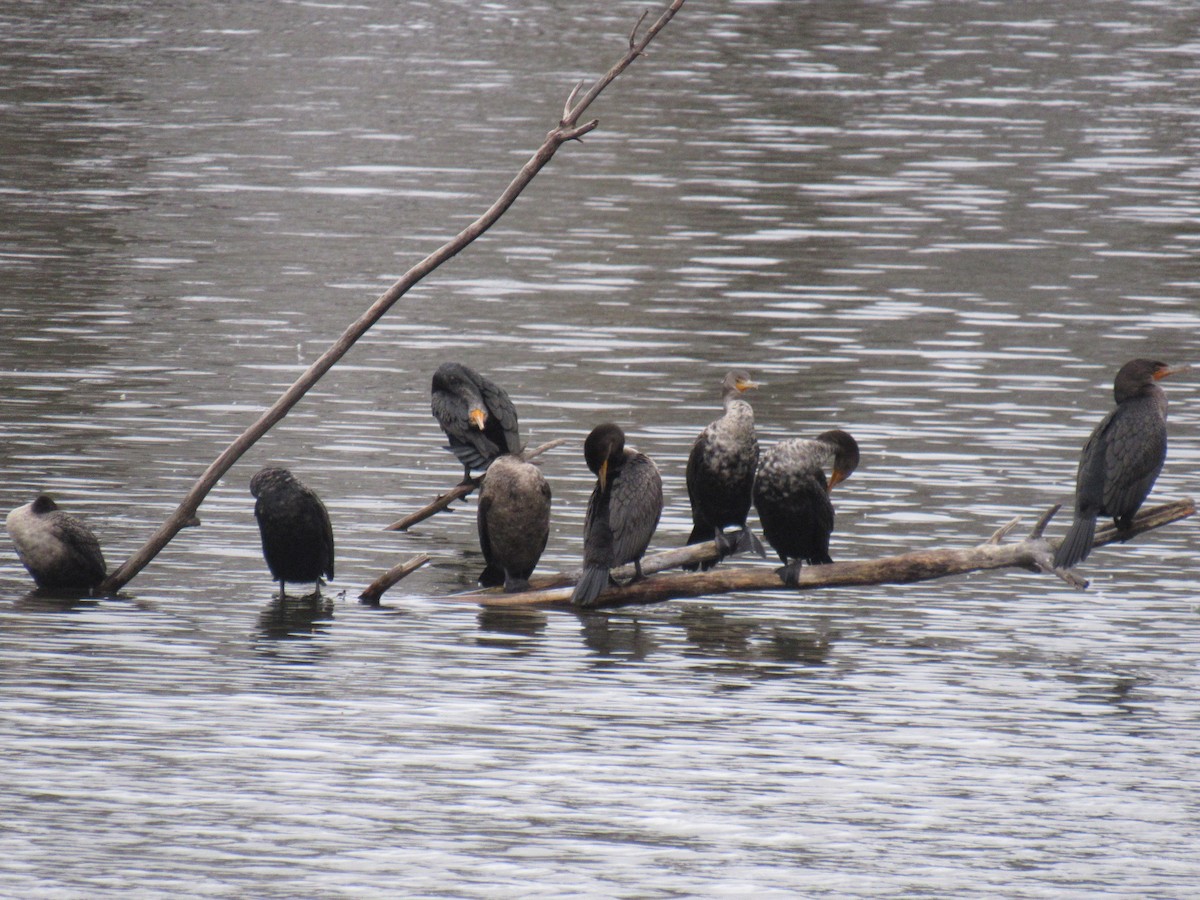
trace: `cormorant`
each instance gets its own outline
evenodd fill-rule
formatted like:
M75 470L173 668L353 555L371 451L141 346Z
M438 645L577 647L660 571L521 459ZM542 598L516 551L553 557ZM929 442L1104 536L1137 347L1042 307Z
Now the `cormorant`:
M754 501L765 538L775 550L784 564L778 573L785 584L797 585L802 562L813 564L830 564L829 541L834 522L834 511L829 496L830 491L854 471L859 461L859 448L853 437L843 430L831 430L811 439L792 439L779 443L764 453L754 484ZM824 469L831 466L831 474L827 482Z
M106 566L98 540L90 528L80 519L61 510L50 496L42 493L30 503L11 511L6 518L6 527L16 548L18 556L38 587L53 590L71 590L90 591L102 582L106 574Z
M464 482L471 481L471 470L486 470L491 462L503 453L521 453L517 413L507 393L493 382L467 366L456 363L443 363L435 372L432 379L431 406L433 414L449 440L449 448L464 466Z
M1116 408L1099 423L1083 447L1077 473L1074 521L1055 553L1054 566L1067 570L1087 558L1092 547L1097 516L1111 516L1118 530L1127 531L1136 513L1149 493L1164 463L1167 449L1167 398L1155 381L1184 370L1186 366L1171 368L1163 363L1146 359L1134 359L1124 364L1114 380Z
M686 479L694 526L687 543L694 544L715 539L722 558L735 552L754 551L765 557L765 550L746 523L752 500L752 490L759 454L752 407L742 397L743 392L757 387L746 371L730 371L722 381L723 416L708 425L697 438L689 454L686 469ZM706 570L716 565L718 560L689 565L684 568ZM724 534L725 527L738 527L739 533L733 539Z
M480 545L487 566L478 580L485 587L503 585L506 593L529 590L528 579L538 562L548 540L551 497L551 490L539 467L516 455L506 454L498 457L489 466L480 491L477 512L477 523Z
M635 575L630 583L644 578L640 562L653 535L663 508L662 480L656 465L648 456L624 446L625 435L618 425L607 423L595 427L584 442L584 454L588 467L597 477L597 483L589 501L586 514L583 573L572 595L572 603L582 607L593 607L597 597L610 582L610 569L631 562L635 564Z
M267 466L254 475L250 482L250 492L256 499L255 514L260 530L264 558L273 577L280 585L280 596L285 596L285 582L315 582L319 593L322 578L334 579L334 539L328 512L316 493L295 478L287 469Z

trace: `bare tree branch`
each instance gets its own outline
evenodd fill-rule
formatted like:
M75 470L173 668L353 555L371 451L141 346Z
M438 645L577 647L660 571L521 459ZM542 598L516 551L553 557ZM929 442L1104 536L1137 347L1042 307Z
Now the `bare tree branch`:
M1087 587L1087 582L1071 573L1053 569L1052 554L1059 541L1046 539L1040 535L1050 517L1043 514L1028 537L1008 545L990 539L972 548L921 550L882 558L803 567L798 590L834 587L911 583L984 570L1015 568L1052 573L1078 588ZM600 597L600 607L609 608L733 592L797 590L783 584L773 567L724 565L708 571L651 578L629 585L608 588ZM497 589L453 595L453 599L466 600L486 606L570 606L572 578L560 575L558 587L506 595ZM1096 530L1093 548L1124 540L1193 515L1196 510L1192 499L1184 499L1140 511L1129 532L1119 532L1112 526ZM703 544L683 549L691 552L701 547L715 553L715 545Z
M385 527L384 531L404 531L416 524L448 508L452 503L469 495L483 483L486 473L478 477L462 482L443 494L439 494L434 500L419 510ZM523 459L530 460L541 454L564 444L566 439L556 439L540 446L533 450L521 453Z
M397 301L428 274L456 255L494 225L565 142L577 139L597 126L595 120L578 126L579 117L614 79L629 66L682 6L685 0L673 0L641 41L628 49L619 61L595 83L545 139L496 201L479 217L452 239L411 268L373 303L300 377L284 394L214 460L188 492L176 510L139 550L109 575L99 589L114 593L137 575L194 517L201 503L223 475L304 396Z
M403 563L396 565L378 578L361 593L359 598L361 602L371 605L378 605L383 594L395 584L430 561L431 557L425 553L419 555Z

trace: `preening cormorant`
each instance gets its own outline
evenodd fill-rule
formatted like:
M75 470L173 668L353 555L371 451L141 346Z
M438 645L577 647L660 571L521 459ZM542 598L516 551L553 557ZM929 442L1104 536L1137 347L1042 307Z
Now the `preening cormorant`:
M786 584L797 585L802 562L813 564L830 563L829 542L834 522L834 511L828 493L855 470L859 461L859 448L853 437L843 430L831 430L811 439L791 439L775 445L763 454L754 485L754 501L765 538L776 551L784 565L778 572ZM824 469L832 468L828 482Z
M695 440L689 455L686 468L686 481L693 519L693 529L687 543L694 544L715 539L722 558L736 552L753 551L765 556L765 551L746 523L752 500L752 490L759 454L752 407L741 395L757 386L746 371L736 370L728 373L721 384L725 414L708 425ZM684 568L706 570L715 565L717 561L707 561ZM723 534L726 527L738 528L738 534L733 539Z
M443 363L432 377L431 411L449 440L449 448L464 466L464 481L470 481L472 470L485 471L491 462L503 453L520 454L521 448L517 413L507 393L493 382L469 367L458 363Z
M1090 553L1098 515L1111 516L1118 530L1127 531L1135 515L1150 491L1164 463L1167 449L1167 398L1155 381L1184 370L1187 366L1172 368L1163 363L1146 359L1134 359L1121 366L1114 383L1115 409L1106 416L1093 431L1083 447L1077 473L1075 508L1073 523L1056 551L1053 564L1058 568L1068 569L1085 560Z
M319 593L321 578L334 579L334 539L328 512L316 493L299 481L287 469L267 466L254 475L250 482L250 492L256 499L255 514L259 527L264 558L273 577L280 585L280 596L285 595L285 582L315 582Z
M625 435L618 425L608 423L595 427L584 442L584 454L588 467L598 478L586 511L583 573L572 594L572 603L582 607L593 607L596 599L609 583L611 568L632 562L636 566L633 581L643 578L640 562L653 535L663 508L662 480L656 465L648 456L624 446Z
M495 459L488 468L480 492L477 511L477 524L480 543L486 566L478 581L485 587L503 585L506 592L529 590L528 580L539 560L548 540L551 497L551 490L539 467L515 455L505 454Z
M83 521L61 510L50 496L42 493L30 503L11 511L6 518L6 526L21 561L39 587L52 590L69 590L90 591L102 582L106 573L106 566L97 537Z

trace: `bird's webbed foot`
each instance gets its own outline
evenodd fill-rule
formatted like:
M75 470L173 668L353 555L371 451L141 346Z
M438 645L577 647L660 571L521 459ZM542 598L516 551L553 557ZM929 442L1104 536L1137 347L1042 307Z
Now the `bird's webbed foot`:
M780 578L783 584L790 587L798 587L802 565L801 560L795 560L777 569L776 573Z

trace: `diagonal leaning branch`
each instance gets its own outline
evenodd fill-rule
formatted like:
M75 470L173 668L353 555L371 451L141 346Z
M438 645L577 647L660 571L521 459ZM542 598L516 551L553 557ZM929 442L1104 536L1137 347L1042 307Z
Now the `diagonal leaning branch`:
M103 592L115 592L131 580L189 523L194 524L195 514L202 502L223 475L304 396L403 295L427 275L460 252L495 224L564 143L580 138L598 126L596 118L580 124L579 119L601 92L633 62L683 5L684 0L674 0L641 38L637 39L641 18L630 34L628 51L582 97L578 97L582 85L573 90L564 108L563 117L492 206L452 239L410 269L372 304L300 377L284 394L214 460L189 491L176 510L139 550L107 577L100 587Z
M1005 545L1002 539L1016 527L1017 519L1005 524L985 542L970 548L922 550L875 559L803 567L798 589L909 583L986 570L1016 568L1055 574L1073 587L1084 588L1088 583L1076 575L1052 568L1053 551L1059 540L1044 538L1043 532L1057 505L1039 518L1027 538ZM651 604L667 600L746 591L795 591L781 582L774 567L724 565L707 572L670 575L608 589L599 596L601 608ZM548 589L512 594L491 590L454 595L454 599L467 600L486 606L545 606L570 608L571 576L559 576ZM1193 515L1197 509L1190 498L1141 510L1129 531L1123 534L1111 526L1096 530L1093 548L1120 541ZM689 561L705 554L715 555L715 547L710 542L643 559L643 569L648 572L665 568L654 561L671 556L676 566L688 550ZM618 578L632 573L616 571Z

